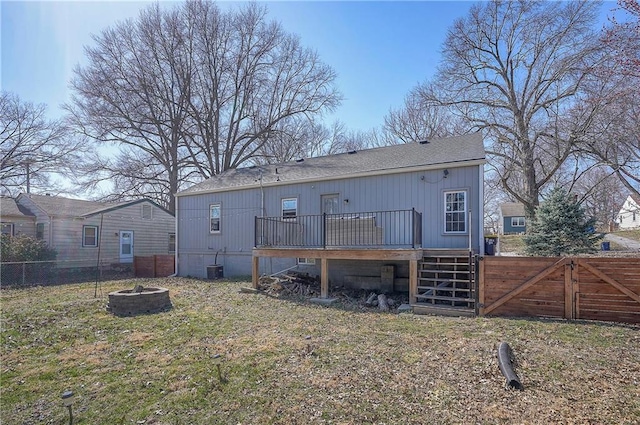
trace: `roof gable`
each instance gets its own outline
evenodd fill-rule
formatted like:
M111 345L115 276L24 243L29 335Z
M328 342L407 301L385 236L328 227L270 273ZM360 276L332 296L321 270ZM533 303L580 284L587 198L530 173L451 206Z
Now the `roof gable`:
M178 193L178 196L198 193L255 187L261 183L271 185L293 183L302 181L346 178L361 174L381 174L388 172L419 167L452 166L456 164L463 166L472 161L484 161L485 155L481 133L475 133L462 136L430 140L426 142L403 144L319 157L308 158L295 161L228 170Z
M0 198L0 216L8 217L9 216L27 216L32 217L35 215L33 213L23 206L17 203L15 199L10 197L4 197L4 196Z

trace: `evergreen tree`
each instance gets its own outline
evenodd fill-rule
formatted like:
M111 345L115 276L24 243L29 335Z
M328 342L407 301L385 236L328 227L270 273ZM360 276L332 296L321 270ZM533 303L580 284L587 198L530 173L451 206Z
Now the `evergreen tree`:
M594 232L596 218L587 219L584 210L579 203L566 193L563 189L555 188L550 194L549 198L538 207L535 218L524 240L527 254L541 256L561 256L597 252L597 244L603 236Z

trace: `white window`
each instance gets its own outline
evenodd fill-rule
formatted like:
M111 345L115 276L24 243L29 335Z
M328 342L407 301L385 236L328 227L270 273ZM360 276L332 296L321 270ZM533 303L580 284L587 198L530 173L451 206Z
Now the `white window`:
M210 207L210 233L220 233L221 229L221 204L211 204Z
M142 207L142 218L146 220L151 220L152 218L152 206L148 204L143 204Z
M1 234L5 234L11 236L15 235L14 234L14 224L12 223L1 223Z
M301 258L297 258L297 263L300 265L315 265L316 263L316 262L315 258L309 258L299 257Z
M283 219L293 219L297 217L297 208L298 202L297 198L282 198L282 215Z
M83 242L82 247L98 247L98 226L83 226Z
M466 191L453 191L444 193L445 217L445 233L465 233L466 231L467 213L466 198Z
M512 227L525 227L525 217L512 217L511 219L511 223Z

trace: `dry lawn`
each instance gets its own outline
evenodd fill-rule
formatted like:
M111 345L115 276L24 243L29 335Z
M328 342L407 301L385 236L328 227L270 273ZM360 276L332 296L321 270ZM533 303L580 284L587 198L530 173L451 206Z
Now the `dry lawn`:
M0 424L64 424L68 418L59 396L66 388L76 392L74 424L558 424L640 424L640 328L624 324L489 318L456 318L385 313L357 308L350 304L327 307L315 306L301 299L286 299L237 292L246 283L212 282L173 278L142 281L142 285L169 287L174 308L169 312L125 318L115 317L105 311L107 292L131 287L141 280L104 284L95 299L93 283L1 291L2 323ZM522 391L507 389L497 364L496 349L500 341L508 341L514 351L517 372L526 388ZM221 381L211 359L216 353L223 356Z

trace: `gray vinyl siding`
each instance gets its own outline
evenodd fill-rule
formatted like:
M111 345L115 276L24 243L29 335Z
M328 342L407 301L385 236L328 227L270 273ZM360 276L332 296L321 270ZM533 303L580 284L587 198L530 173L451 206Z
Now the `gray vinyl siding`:
M1 216L0 221L3 223L9 223L13 224L13 234L16 236L20 235L24 235L35 238L36 234L36 230L35 221L34 217L24 216Z
M444 192L452 190L465 190L467 194L467 209L472 211L472 249L478 251L478 232L482 207L479 197L481 184L479 166L448 168L449 173L445 178L443 169L313 182L284 184L264 187L265 216L281 216L281 199L293 197L298 198L298 215L321 214L321 195L338 194L340 213L415 209L423 215L423 235L422 248L466 249L469 243L469 234L446 234L444 228ZM261 205L261 191L259 187L214 193L197 193L179 196L177 202L179 274L185 276L206 277L206 265L214 264L216 251L218 255L217 263L223 265L225 276L251 275L251 249L254 245L254 217L260 215ZM273 273L295 264L295 260L261 258L260 273ZM209 204L221 204L221 233L209 234ZM287 176L283 174L280 180L286 182Z
M143 256L168 253L170 233L175 233L175 218L163 210L148 202L144 202L110 210L102 214L97 214L89 217L49 216L42 211L25 196L21 201L36 215L36 223L44 223L44 239L46 243L57 251L58 266L66 268L85 267L94 267L98 264L116 264L120 263L119 251L120 247L119 232L123 230L134 231L133 253L137 256ZM83 226L98 226L98 247L83 246ZM142 218L142 204L152 205L152 216L150 220Z
M524 226L512 226L512 218L514 217L508 216L503 218L503 233L506 234L525 233L526 231L526 225Z

